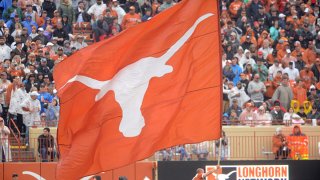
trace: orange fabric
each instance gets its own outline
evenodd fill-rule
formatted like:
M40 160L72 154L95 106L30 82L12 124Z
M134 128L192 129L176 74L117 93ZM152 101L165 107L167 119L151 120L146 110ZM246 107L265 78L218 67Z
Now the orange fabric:
M309 158L308 153L308 138L306 135L302 134L298 136L296 135L291 134L287 139L288 139L288 146L291 151L290 155L293 160L297 160L300 159L305 160ZM301 133L301 128L300 131Z
M306 89L309 89L312 83L312 79L314 78L314 74L310 69L308 72L304 69L300 71L300 77L303 82L304 82Z
M303 104L303 102L307 100L307 92L305 88L297 86L298 87L293 88L294 99L298 101L300 103L298 104Z
M264 95L269 98L272 98L273 94L275 90L274 85L273 87L273 82L268 80L264 82L264 83L266 87L266 91Z
M283 142L283 139L287 138L282 134L278 134L280 135L274 135L272 139L273 144L272 148L272 152L275 154L276 154L280 147L284 145L282 142Z
M219 34L220 36L217 1L213 0L200 1L196 0L185 0L146 22L131 28L110 39L92 45L77 52L55 66L54 77L61 104L61 108L58 132L58 141L60 153L60 159L57 169L57 180L78 179L83 176L120 167L138 160L144 159L160 149L181 144L201 142L205 140L216 139L220 137L221 103L222 98L221 87L221 67L221 57ZM122 118L122 110L116 100L114 91L109 91L100 101L95 102L95 98L99 91L89 88L78 82L71 83L60 89L69 80L76 75L84 75L101 81L110 80L115 83L120 81L112 79L122 69L142 58L149 57L157 58L161 56L189 30L196 20L207 13L215 14L202 21L188 40L169 60L166 64L172 65L173 71L160 78L156 77L151 79L141 106L141 112L144 118L145 124L139 136L127 138L119 131L119 125Z
M317 55L315 51L311 49L309 49L309 48L305 50L303 54L302 58L305 63L309 65L313 64L315 60L317 57Z
M274 64L275 57L271 54L268 54L266 59L269 65L270 63L271 65Z
M297 56L299 53L304 54L305 48L304 50L301 46L300 49L301 50L294 49L296 50L292 51L291 56L296 57L297 57Z
M123 29L128 29L126 28L132 27L138 24L141 20L140 15L135 13L136 14L130 15L132 14L128 13L123 17L123 20L121 25Z
M45 21L46 20L42 17L40 17L36 19L36 22L40 28L41 27L44 25Z
M111 9L110 12L111 16L116 18L117 20L118 16L117 12ZM104 16L106 16L107 13L105 9L102 14Z
M309 22L310 24L314 24L316 20L315 16L314 16L310 14L309 15L309 16L304 15L304 16L301 17L301 22L305 22L304 21L305 18L309 18Z
M237 1L232 2L229 7L230 12L232 17L233 17L237 16L238 10L241 8L242 2L238 0L235 0Z

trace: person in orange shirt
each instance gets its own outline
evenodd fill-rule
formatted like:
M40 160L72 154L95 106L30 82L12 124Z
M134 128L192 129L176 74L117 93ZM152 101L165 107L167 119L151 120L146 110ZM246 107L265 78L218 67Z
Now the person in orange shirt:
M311 85L312 81L312 80L314 77L314 73L312 72L310 67L311 67L310 65L306 64L303 70L300 71L300 77L303 82L304 82L306 89L309 89Z
M57 27L57 23L60 22L62 22L62 18L61 18L59 13L58 10L55 10L54 12L54 16L51 20L53 27L56 28Z
M64 54L63 49L62 47L59 47L57 53L58 54L54 56L53 55L52 60L54 60L55 65L56 64L62 61L66 58L68 57Z
M129 10L129 14L128 12L124 17L121 25L122 29L126 29L130 27L134 26L140 23L141 22L141 18L139 14L135 13L135 8L134 6L130 6Z
M41 27L45 24L45 21L47 17L47 11L44 10L41 15L40 17L36 18L36 22L40 28Z
M284 42L282 46L282 49L278 50L277 54L277 58L279 61L280 62L281 62L283 58L283 56L284 58L287 53L287 49L289 49L289 44L286 42Z
M296 100L300 103L298 104L303 104L303 102L307 100L307 91L304 86L304 82L300 80L297 80L298 87L297 85L294 89L293 87L294 100Z
M305 50L305 49L302 48L301 45L300 41L295 41L294 46L295 48L291 55L295 57L297 57L298 54L303 54Z
M310 13L310 9L309 8L305 8L304 13L305 11L305 15L301 17L301 22L304 22L304 19L307 18L309 19L309 23L312 24L314 24L316 20L316 18L311 14Z
M229 8L230 14L232 18L236 18L238 16L238 12L242 4L242 1L238 0L236 0L230 4Z
M314 45L312 41L309 41L308 48L304 51L303 56L302 58L305 63L309 65L312 65L315 61L315 60L317 57L317 55L315 51L314 50Z

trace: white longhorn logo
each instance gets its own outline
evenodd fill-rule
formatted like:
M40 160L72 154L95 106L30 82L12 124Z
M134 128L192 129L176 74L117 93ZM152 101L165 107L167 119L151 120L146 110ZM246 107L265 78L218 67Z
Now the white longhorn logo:
M122 110L122 119L120 123L119 130L126 137L134 137L139 135L145 124L143 116L140 109L151 78L156 77L161 77L173 71L173 67L169 65L166 65L167 61L184 45L194 32L196 28L200 23L214 14L208 13L197 19L190 29L172 46L168 50L165 54L157 58L153 57L145 57L121 69L111 80L101 81L86 76L76 75L67 81L60 89L64 88L67 84L78 81L88 87L99 91L94 100L98 101L104 97L108 91L114 90L115 95L115 99L119 104Z
M230 178L229 176L237 171L232 171L227 174L219 174L213 173L213 174L217 180L226 180Z
M42 177L38 174L31 171L23 171L22 174L27 175L29 175L33 177L37 180L46 180L46 179Z

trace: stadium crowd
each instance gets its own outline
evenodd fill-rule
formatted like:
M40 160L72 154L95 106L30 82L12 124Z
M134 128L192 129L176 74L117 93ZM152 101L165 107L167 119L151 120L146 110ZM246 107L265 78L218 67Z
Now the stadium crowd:
M220 18L222 53L223 85L223 125L240 125L303 124L313 119L320 119L320 100L319 96L320 88L320 30L319 7L317 0L220 0ZM83 48L90 44L116 35L122 31L150 19L158 13L174 5L178 0L49 0L2 0L0 4L0 101L1 105L0 110L6 126L10 126L11 118L15 123L19 131L27 137L29 127L33 126L44 127L56 127L59 119L59 100L57 96L52 73L55 65L78 50ZM209 149L200 145L193 150L199 159L206 159ZM177 150L181 155L181 159L191 159L184 146L178 146ZM168 161L173 152L170 148L162 151L163 159ZM227 146L227 140L221 144ZM221 146L217 141L216 146Z
M220 21L223 51L222 54L223 82L223 113L224 124L236 124L265 125L276 124L280 125L285 124L303 124L320 119L320 101L319 97L320 87L320 32L319 5L317 0L221 0L220 8L221 12L221 17Z

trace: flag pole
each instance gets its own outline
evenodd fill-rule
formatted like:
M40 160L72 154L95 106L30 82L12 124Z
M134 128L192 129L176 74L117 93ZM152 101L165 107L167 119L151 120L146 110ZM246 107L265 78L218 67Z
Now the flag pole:
M222 143L222 137L220 137L219 142L219 146L218 157L218 161L217 165L220 166L221 157Z

